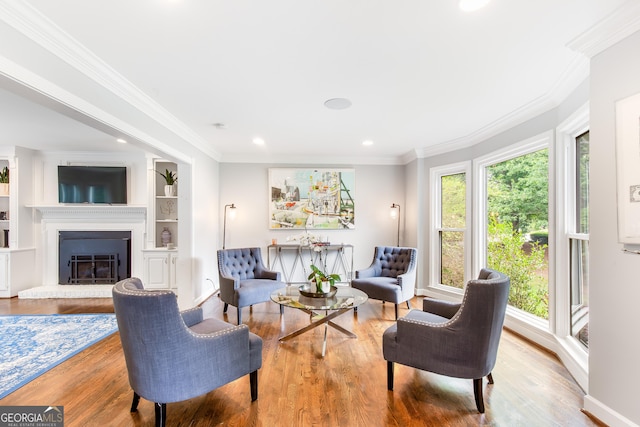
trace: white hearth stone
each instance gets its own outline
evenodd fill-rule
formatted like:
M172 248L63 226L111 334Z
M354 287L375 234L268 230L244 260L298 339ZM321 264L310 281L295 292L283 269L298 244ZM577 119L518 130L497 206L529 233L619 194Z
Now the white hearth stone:
M113 285L107 284L101 285L53 285L36 287L25 290L18 293L18 298L23 299L35 299L58 298L111 298Z

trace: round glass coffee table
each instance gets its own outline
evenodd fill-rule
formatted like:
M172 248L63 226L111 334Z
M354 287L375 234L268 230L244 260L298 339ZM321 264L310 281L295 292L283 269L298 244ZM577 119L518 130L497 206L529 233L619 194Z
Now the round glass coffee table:
M290 286L274 291L271 295L271 300L283 306L299 309L309 314L311 323L307 326L283 336L279 339L281 342L286 341L324 324L325 328L322 351L322 357L324 357L326 352L326 343L328 326L332 327L351 338L357 338L357 336L339 325L335 324L331 320L366 302L368 298L367 294L357 289L343 286L339 286L335 295L331 297L325 298L308 297L300 294L299 290L297 286Z

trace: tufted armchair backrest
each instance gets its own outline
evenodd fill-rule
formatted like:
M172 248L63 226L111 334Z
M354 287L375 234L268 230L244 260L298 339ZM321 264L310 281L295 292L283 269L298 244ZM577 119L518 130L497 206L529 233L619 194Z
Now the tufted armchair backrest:
M417 250L415 248L399 247L377 246L375 250L373 263L376 267L377 273L378 276L395 278L400 275L408 272L414 269L416 265Z
M220 272L224 275L230 277L240 280L259 278L265 269L264 264L262 260L260 248L239 248L237 249L227 249L218 251L218 260Z

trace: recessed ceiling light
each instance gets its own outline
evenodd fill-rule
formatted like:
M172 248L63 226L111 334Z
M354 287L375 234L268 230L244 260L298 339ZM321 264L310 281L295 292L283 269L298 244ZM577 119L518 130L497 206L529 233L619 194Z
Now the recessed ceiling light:
M345 98L332 98L324 102L325 106L330 109L339 110L348 108L352 105L351 101Z
M469 12L477 10L485 6L489 3L490 0L460 0L459 5L460 9L466 12Z
M257 137L253 139L253 143L257 145L264 145L265 143L265 141L261 138Z
M369 140L366 140L362 142L362 145L365 146L369 146L373 145L373 141Z
M119 138L115 140L117 141L117 142L122 144L126 144L128 142L125 139Z
M218 129L221 130L226 129L226 125L224 123L216 122L217 123L213 123L213 126Z

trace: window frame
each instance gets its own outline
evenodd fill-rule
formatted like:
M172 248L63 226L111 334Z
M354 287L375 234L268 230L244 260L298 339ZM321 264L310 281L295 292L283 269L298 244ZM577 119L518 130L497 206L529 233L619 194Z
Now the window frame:
M462 294L467 282L471 277L471 267L472 245L470 229L472 214L471 194L472 190L472 161L465 161L456 163L430 168L431 205L430 220L431 227L430 240L430 258L429 262L430 268L430 287L450 291L455 293ZM441 221L441 200L442 194L441 177L465 173L465 222L467 226L463 229L443 228ZM461 289L440 283L440 274L442 266L441 257L441 246L440 237L442 231L461 231L465 234L463 238L464 252L464 283Z
M557 264L556 275L556 296L553 310L556 314L553 332L560 346L560 350L557 354L581 387L588 393L588 350L571 334L571 301L570 296L571 288L570 275L572 274L570 245L572 240L578 240L589 241L589 234L576 233L576 152L575 148L576 138L590 129L589 116L589 103L585 103L568 118L556 128L557 181L556 206L555 212L557 225L555 237L557 252L555 259Z

